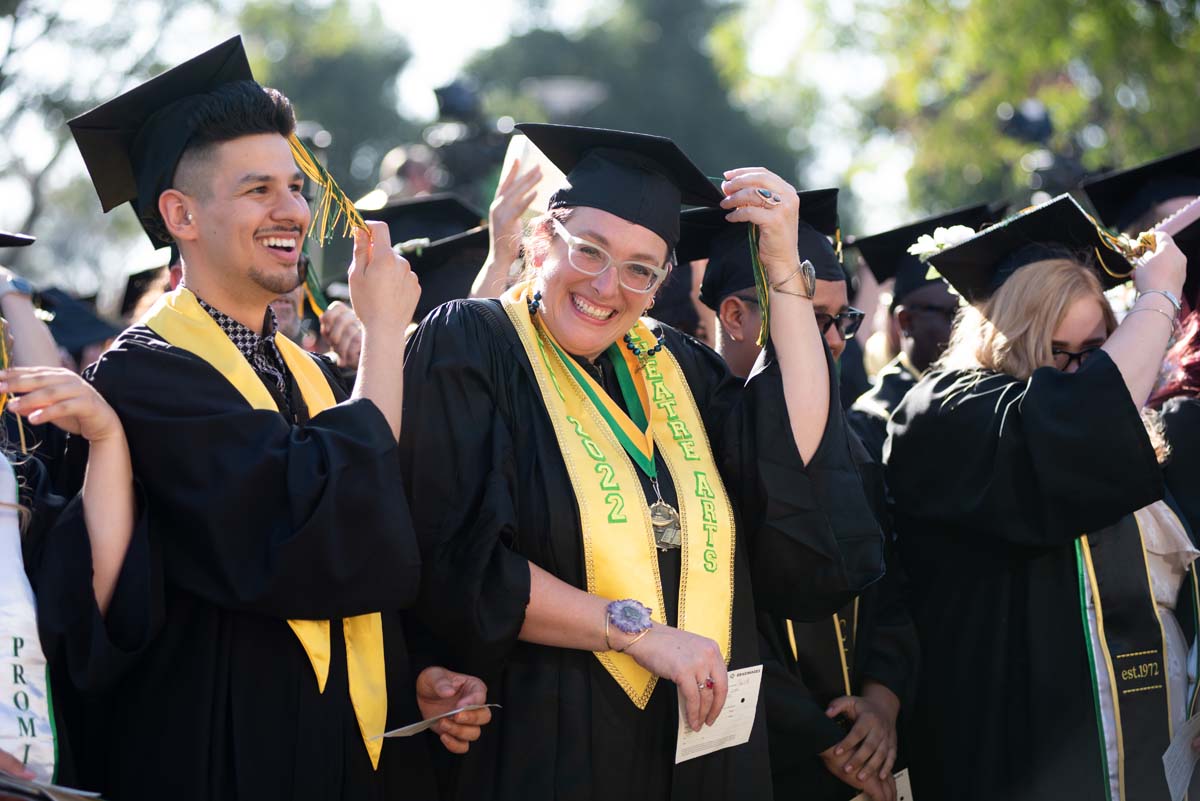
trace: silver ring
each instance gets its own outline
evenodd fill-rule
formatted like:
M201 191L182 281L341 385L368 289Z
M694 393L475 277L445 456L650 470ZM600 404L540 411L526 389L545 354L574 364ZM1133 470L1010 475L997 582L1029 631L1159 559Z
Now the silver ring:
M704 691L706 688L706 683L704 682L698 682L697 685L697 689L700 691Z

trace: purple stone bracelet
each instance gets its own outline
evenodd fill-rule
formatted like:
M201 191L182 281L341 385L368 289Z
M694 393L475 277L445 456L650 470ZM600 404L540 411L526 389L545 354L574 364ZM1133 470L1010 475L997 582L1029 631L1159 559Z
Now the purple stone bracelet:
M643 632L652 626L651 609L634 599L624 599L610 602L607 607L608 618L611 624L624 633L629 634L635 634Z

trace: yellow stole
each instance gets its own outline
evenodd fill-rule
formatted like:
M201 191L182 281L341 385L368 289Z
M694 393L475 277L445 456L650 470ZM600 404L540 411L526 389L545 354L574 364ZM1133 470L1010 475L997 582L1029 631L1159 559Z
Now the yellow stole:
M160 299L140 321L171 345L194 354L216 369L243 397L253 409L279 412L278 406L251 365L189 290L182 286ZM383 740L371 740L385 730L387 701L386 678L381 614L372 613L342 619L346 651L349 693L363 739L373 766L377 769ZM310 416L314 416L337 403L324 374L308 354L281 334L276 333L275 342L299 388ZM328 620L288 620L289 625L306 651L314 670L320 692L324 693L330 665L330 624Z
M517 285L502 298L503 305L520 338L533 369L563 457L579 509L588 592L610 599L636 598L651 607L655 622L665 624L663 593L654 533L640 479L618 436L625 436L637 443L658 440L680 503L682 554L677 627L716 640L728 664L731 653L735 533L734 516L697 407L678 362L667 350L649 358L642 369L624 348L640 398L649 400L648 430L615 433L572 373L550 331L533 321L528 310L528 285ZM657 681L629 655L608 651L594 654L640 710L645 708ZM601 388L597 399L611 406L604 412L627 429L633 424ZM654 336L640 320L631 333L647 350Z

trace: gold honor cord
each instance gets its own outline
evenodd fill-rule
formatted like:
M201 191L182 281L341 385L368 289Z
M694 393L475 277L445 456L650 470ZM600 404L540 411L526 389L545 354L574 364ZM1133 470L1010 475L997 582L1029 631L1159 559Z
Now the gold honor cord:
M251 408L278 412L278 407L263 383L238 349L186 288L182 286L159 299L141 321L171 345L194 354L218 371L241 395ZM386 669L381 615L377 612L342 619L347 665L347 679L350 698L372 766L377 769L383 741L376 737L385 730L387 706ZM335 405L336 401L321 370L309 355L278 332L275 341L312 417ZM330 620L287 620L306 653L314 670L319 692L324 693L330 667Z
M313 213L309 234L325 245L338 233L339 224L341 237L349 237L354 229L361 229L371 234L365 221L353 203L341 189L335 179L294 132L287 138L295 161L300 170L318 187L320 195ZM313 270L308 268L305 280L306 296L316 315L320 318L328 304Z

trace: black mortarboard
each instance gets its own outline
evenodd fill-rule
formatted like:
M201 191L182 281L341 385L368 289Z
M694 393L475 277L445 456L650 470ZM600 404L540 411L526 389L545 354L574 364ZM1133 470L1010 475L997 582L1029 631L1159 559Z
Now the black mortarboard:
M755 282L749 244L749 223L730 223L724 219L728 209L691 209L681 215L682 234L676 250L681 262L707 258L708 262L702 282L700 300L715 311L724 298L735 292L754 287ZM818 280L845 281L845 274L835 249L828 239L838 235L837 188L800 192L800 223L798 229L798 253L813 264Z
M979 233L966 241L932 255L928 261L963 297L972 302L985 300L1016 270L1033 262L1056 258L1069 258L1085 260L1092 264L1106 289L1117 286L1128 280L1133 267L1121 254L1111 249L1097 225L1070 195L1063 194L1043 204L1023 211Z
M884 232L854 239L854 245L879 283L895 278L892 306L898 305L907 294L930 283L941 282L941 277L928 278L928 266L907 250L923 235L932 235L938 227L966 226L977 232L996 219L989 204L981 204L922 219Z
M140 219L156 216L159 195L169 188L177 165L191 138L194 129L193 114L208 93L228 83L254 80L240 37L236 36L68 122L106 213L125 202L132 204ZM157 247L167 241L143 222L149 236Z
M1200 148L1193 148L1128 170L1111 172L1083 183L1083 188L1102 221L1108 226L1125 231L1160 203L1176 198L1200 196ZM1193 308L1200 304L1200 223L1193 223L1173 238L1188 259L1188 275L1182 294ZM1135 236L1141 231L1127 231Z
M1124 231L1158 204L1173 198L1200 196L1200 146L1129 169L1111 172L1084 182L1082 186L1104 225ZM1134 235L1142 232L1132 231Z
M567 175L567 183L550 197L550 208L571 207L597 208L649 229L665 241L669 250L674 248L680 236L680 205L717 206L725 196L672 140L659 136L594 128L534 123L525 123L515 126L552 162Z
M152 290L168 291L170 282L169 265L163 265L150 268L133 273L127 276L125 289L122 297L120 309L120 317L124 320L128 319L143 297Z
M47 324L57 344L69 352L76 354L88 345L106 342L119 334L122 329L100 318L83 302L56 288L49 288L38 292L41 308L54 315Z
M36 241L35 237L24 234L5 232L0 232L0 248L23 247L31 245Z
M449 301L468 297L474 280L487 257L489 248L489 234L487 226L481 226L435 241L404 254L420 281L422 292L416 311L416 317L420 319L433 309Z
M371 210L360 209L363 219L387 222L392 245L397 245L410 240L422 238L437 241L479 226L485 221L487 215L469 205L456 195L448 193L399 199L380 208Z

